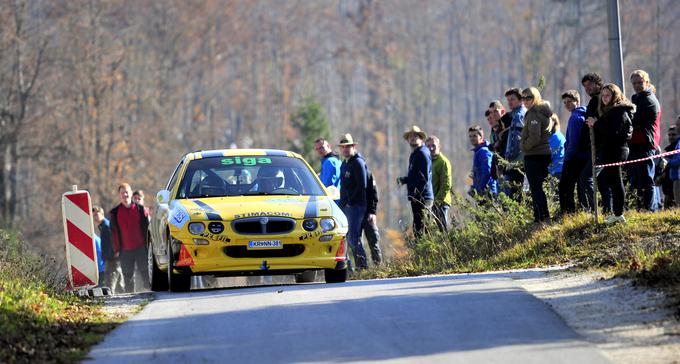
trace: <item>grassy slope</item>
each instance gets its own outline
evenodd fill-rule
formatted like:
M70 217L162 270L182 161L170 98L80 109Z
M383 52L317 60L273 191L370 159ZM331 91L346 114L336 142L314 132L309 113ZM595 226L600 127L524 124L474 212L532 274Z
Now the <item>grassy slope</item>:
M643 283L665 287L680 292L680 209L655 213L627 213L628 223L610 226L604 225L593 226L591 215L581 214L565 217L561 222L550 225L522 225L509 216L504 216L505 220L483 229L468 220L457 232L445 236L433 234L413 243L415 249L403 258L377 268L370 269L355 276L360 279L394 277L423 274L472 272L539 267L560 264L572 264L584 268L610 269L617 273L634 277ZM479 245L479 254L468 253ZM477 239L470 239L470 235L478 235ZM499 237L495 240L488 235Z
M54 263L47 262L30 251L16 235L0 230L0 299L0 362L16 363L53 362L65 363L78 361L85 356L90 346L96 343L122 319L103 315L99 305L91 301L81 300L62 291L64 280L56 274Z

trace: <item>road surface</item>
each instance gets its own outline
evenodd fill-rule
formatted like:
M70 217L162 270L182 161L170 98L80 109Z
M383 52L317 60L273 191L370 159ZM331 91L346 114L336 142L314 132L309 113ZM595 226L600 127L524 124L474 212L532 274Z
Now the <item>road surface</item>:
M161 293L138 314L109 334L106 339L91 351L89 357L97 363L282 363L346 363L351 362L442 363L607 363L600 352L577 335L545 304L514 284L512 279L494 275L445 276L347 282L343 284L325 284L281 285L204 290L177 294Z

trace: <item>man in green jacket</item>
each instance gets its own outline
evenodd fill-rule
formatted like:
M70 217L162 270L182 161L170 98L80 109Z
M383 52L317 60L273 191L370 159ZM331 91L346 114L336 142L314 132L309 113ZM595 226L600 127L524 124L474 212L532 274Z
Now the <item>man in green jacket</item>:
M451 183L452 171L450 162L446 156L441 153L439 137L431 136L426 139L425 143L431 154L432 162L432 181L434 196L434 212L439 226L442 231L447 231L449 224L449 214L448 214L452 199L451 195L452 181Z

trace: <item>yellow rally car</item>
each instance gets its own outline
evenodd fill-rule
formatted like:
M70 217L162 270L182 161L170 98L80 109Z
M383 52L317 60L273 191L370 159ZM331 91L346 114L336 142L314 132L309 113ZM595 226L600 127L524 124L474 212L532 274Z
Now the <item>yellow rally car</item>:
M153 290L189 291L191 275L237 276L294 274L298 282L308 279L311 271L324 270L326 283L345 282L347 275L346 246L347 218L333 201L339 197L337 189L324 187L310 166L298 154L281 150L236 149L193 152L185 155L179 163L164 190L159 191L149 230L148 245L148 258L150 281Z

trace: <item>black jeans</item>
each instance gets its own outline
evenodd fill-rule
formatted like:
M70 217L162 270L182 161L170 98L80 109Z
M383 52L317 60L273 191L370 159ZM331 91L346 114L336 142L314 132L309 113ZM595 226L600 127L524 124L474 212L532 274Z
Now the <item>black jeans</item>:
M382 261L382 254L381 249L379 243L380 239L380 235L379 230L376 223L373 222L368 219L368 215L365 216L363 223L363 232L365 236L369 246L371 253L371 258L374 264L380 264Z
M410 198L411 202L411 206L413 215L413 222L414 232L415 236L419 236L424 226L423 220L425 215L431 213L432 208L433 204L433 200L426 200L422 201L414 198Z
M621 171L621 166L613 166L611 167L607 167L602 170L597 177L598 187L601 191L611 190L611 197L613 211L616 216L620 216L623 214L625 198L625 193Z
M534 217L534 222L539 222L546 221L550 219L548 208L546 195L543 189L543 184L548 174L548 167L551 162L551 155L533 155L524 157L525 172L528 180L532 197L532 201Z
M574 213L576 209L574 198L574 188L576 188L579 204L582 209L592 211L593 202L593 183L591 167L589 162L591 158L575 158L564 161L562 174L558 185L560 208L563 213Z

